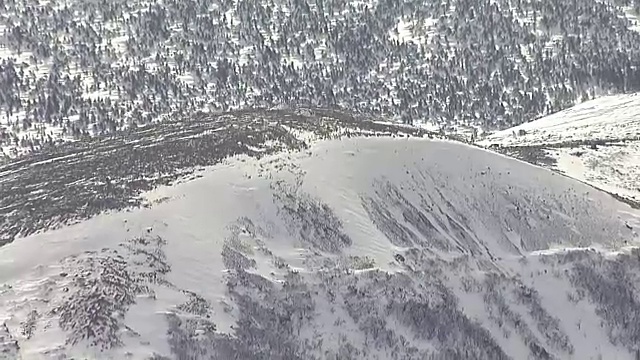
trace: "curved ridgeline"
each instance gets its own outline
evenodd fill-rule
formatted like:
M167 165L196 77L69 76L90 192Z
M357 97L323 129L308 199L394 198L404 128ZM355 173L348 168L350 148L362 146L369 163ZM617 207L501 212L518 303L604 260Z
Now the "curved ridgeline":
M295 111L275 110L249 110L212 115L199 113L182 121L166 122L127 130L114 137L103 137L48 147L39 152L0 167L0 204L2 219L0 223L1 243L11 242L16 235L26 236L32 233L90 217L104 211L142 206L141 193L161 185L167 185L179 179L193 178L198 167L213 165L231 156L240 155L259 157L283 150L302 150L308 145L300 134L308 133L319 139L354 135L375 136L397 134L418 136L435 135L420 129L361 120L344 112L324 109L307 109Z

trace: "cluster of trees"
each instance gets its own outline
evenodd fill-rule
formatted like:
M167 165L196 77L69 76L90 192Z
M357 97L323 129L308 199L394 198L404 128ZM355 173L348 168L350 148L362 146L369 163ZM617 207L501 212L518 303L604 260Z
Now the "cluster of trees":
M250 106L307 105L342 107L356 111L393 117L408 122L431 120L445 126L463 123L492 128L511 126L605 93L637 91L640 87L640 33L633 31L622 9L638 7L638 0L626 0L619 3L547 0L512 0L382 1L367 3L332 0L167 1L162 4L149 4L143 1L48 2L45 6L34 0L14 0L1 2L3 33L0 38L4 58L0 66L0 112L5 129L0 131L0 143L16 154L18 148L34 149L64 137L79 137L113 132L118 129L173 116L183 116L201 108L225 110Z

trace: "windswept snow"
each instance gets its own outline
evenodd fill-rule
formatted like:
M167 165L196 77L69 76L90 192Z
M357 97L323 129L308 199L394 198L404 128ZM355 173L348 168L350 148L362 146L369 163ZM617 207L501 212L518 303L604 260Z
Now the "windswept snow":
M637 250L640 213L605 193L553 172L464 144L422 137L347 131L353 125L342 119L331 131L353 135L312 137L313 127L296 129L295 122L269 125L269 129L305 139L307 147L232 155L172 184L157 184L141 194L146 206L105 212L75 224L24 236L0 248L0 325L0 351L27 359L58 357L170 359L409 359L472 358L476 359L537 358L634 358L637 324L626 324L618 313L603 313L603 307L640 314L635 278L640 278ZM264 112L253 121L242 122L244 139L253 134L248 128L266 121ZM320 127L325 134L330 121L302 117L299 122ZM627 293L620 304L600 294L620 292L623 284ZM178 151L180 142L196 141L178 134L172 148ZM42 163L53 173L64 160ZM620 254L602 257L590 247ZM211 127L220 127L222 121L212 121ZM114 150L112 157L128 156Z
M617 141L625 139L636 140L640 137L640 94L608 96L585 102L563 111L490 135L479 143L486 144L498 143L503 146L531 145L553 145L575 141L606 140Z
M630 199L640 200L640 134L640 94L609 96L585 102L572 108L519 126L495 133L478 142L483 146L498 145L504 148L541 148L554 162L553 167L570 176L602 189Z

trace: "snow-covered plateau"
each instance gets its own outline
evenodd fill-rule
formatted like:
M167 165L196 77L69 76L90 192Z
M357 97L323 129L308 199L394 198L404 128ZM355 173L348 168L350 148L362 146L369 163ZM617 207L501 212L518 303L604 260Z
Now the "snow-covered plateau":
M439 139L423 130L364 121L320 108L297 111L249 111L212 115L201 114L180 122L140 127L116 138L71 143L0 167L0 229L5 245L0 248L0 359L598 359L634 359L640 351L640 253L637 249L640 212L607 193L552 171L470 145Z
M574 178L637 203L640 201L640 94L608 96L589 101L555 114L490 135L479 141L480 146L499 146L501 151L528 161L548 166Z

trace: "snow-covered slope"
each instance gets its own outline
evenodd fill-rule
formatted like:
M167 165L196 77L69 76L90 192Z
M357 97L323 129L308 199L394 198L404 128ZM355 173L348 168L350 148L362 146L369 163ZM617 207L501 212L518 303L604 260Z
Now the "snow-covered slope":
M545 151L546 163L570 176L626 198L640 200L640 133L640 94L609 96L585 102L567 110L509 129L493 134L478 142L483 146L499 145L508 151L510 147L518 153L530 153L533 147Z
M605 193L542 168L464 144L431 138L390 126L356 130L373 126L311 113L297 116L297 122L286 122L286 114L245 114L207 119L216 128L234 116L245 119L238 137L228 128L222 131L246 150L165 185L156 184L140 194L144 206L104 212L77 223L43 231L58 219L32 207L39 196L63 204L55 188L34 186L14 196L25 201L14 220L38 215L40 229L25 230L0 249L0 332L0 357L11 359L87 358L128 359L502 359L507 358L632 359L640 342L638 291L640 213ZM160 160L174 165L171 155L201 136L213 143L215 131L204 131L162 140L114 146L98 166L106 168L110 155L127 165L127 156L137 158L146 146L163 155ZM88 148L76 148L47 161L43 157L0 169L2 187L32 172L51 177L64 170L86 181L87 171L69 172L75 153L87 155ZM267 138L247 145L253 129L269 129L307 144L296 149L285 146L271 152L275 140ZM88 212L89 195L80 194L74 209ZM107 181L117 188L120 180L113 177ZM92 146L107 148L109 141ZM15 229L4 223L3 232ZM154 132L150 127L137 135Z
M201 110L222 111L252 107L313 106L340 107L414 124L424 124L464 136L476 129L486 130L515 125L570 107L580 100L604 94L640 91L640 0L594 1L522 0L472 0L422 1L350 0L332 1L304 0L9 0L0 2L0 162L63 141L107 134Z

